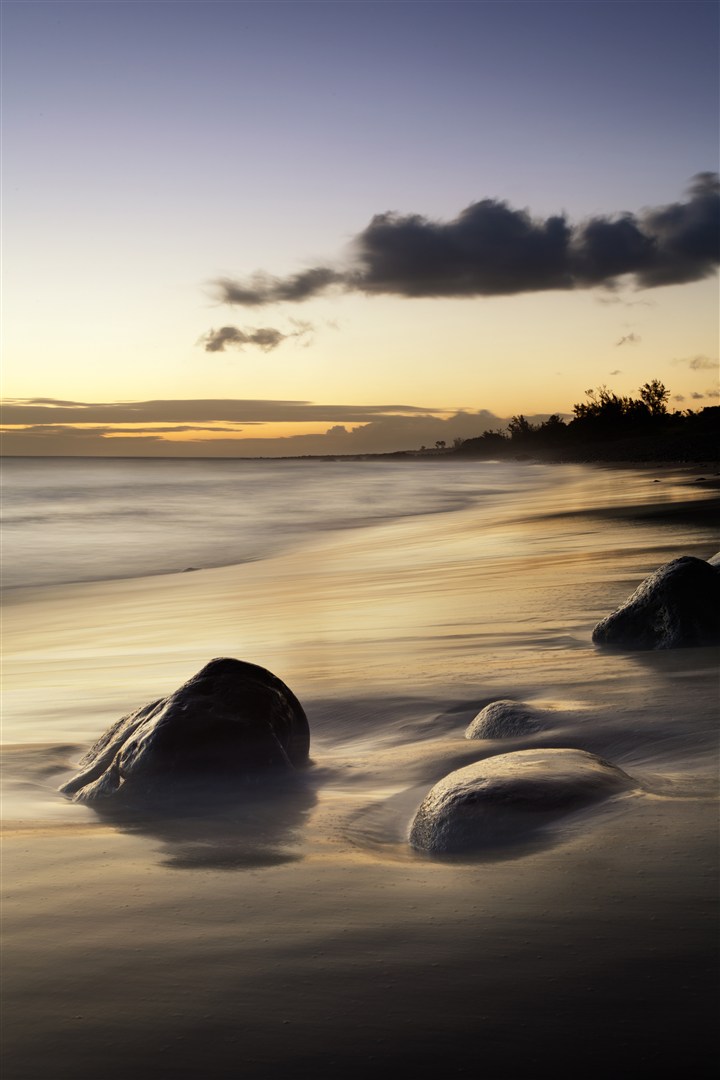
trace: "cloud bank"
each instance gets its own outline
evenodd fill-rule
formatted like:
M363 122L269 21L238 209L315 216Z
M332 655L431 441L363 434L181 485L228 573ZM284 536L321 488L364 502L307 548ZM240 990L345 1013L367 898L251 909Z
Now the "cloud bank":
M684 201L641 211L593 217L573 226L563 214L535 220L527 210L517 210L496 199L485 199L467 206L453 221L433 221L421 215L389 212L376 215L351 244L351 266L346 269L320 265L283 278L259 272L242 281L223 277L214 282L219 298L227 304L251 307L280 302L300 302L334 289L377 295L460 298L511 295L530 292L615 286L620 278L630 276L641 289L698 281L712 274L720 261L720 180L717 173L703 172L693 178Z
M386 453L432 447L440 440L450 447L455 439L477 436L487 429L503 428L508 422L487 411L458 411L449 416L445 410L402 405L361 406L339 405L317 405L311 402L259 400L164 400L123 403L83 403L42 399L7 401L3 408L3 450L6 455L162 456L187 457L293 457L305 455L344 455ZM293 423L328 423L325 431L313 434L294 434L276 438L260 437L262 424L281 421ZM185 434L185 439L169 441L168 434ZM243 430L253 424L252 436Z

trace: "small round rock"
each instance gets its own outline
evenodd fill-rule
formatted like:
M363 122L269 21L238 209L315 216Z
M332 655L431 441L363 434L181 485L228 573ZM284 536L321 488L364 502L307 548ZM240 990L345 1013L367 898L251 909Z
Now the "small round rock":
M430 790L421 804L410 827L409 842L415 849L435 855L462 855L504 845L520 844L534 838L536 833L567 815L637 787L636 782L619 767L587 751L567 748L522 750L485 759L448 774Z
M494 739L515 737L538 731L544 727L541 712L524 703L509 699L500 699L485 706L476 716L465 731L465 739Z

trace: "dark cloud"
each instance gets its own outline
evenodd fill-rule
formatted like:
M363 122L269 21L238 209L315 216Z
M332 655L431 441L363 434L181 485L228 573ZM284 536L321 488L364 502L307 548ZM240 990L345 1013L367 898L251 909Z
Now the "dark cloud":
M566 289L572 286L566 255L571 236L570 227L562 217L552 217L544 221L533 221L527 212L512 210L505 203L487 199L466 207L455 220L448 223L432 222L418 215L403 216L393 213L377 215L355 242L361 269L356 285L365 292L392 294L410 297L460 297L482 295L505 295L542 289Z
M638 286L648 288L700 280L712 274L720 260L720 182L716 173L705 172L693 178L686 201L616 216L597 216L573 226L563 214L535 220L526 210L511 209L505 202L489 198L470 205L450 222L434 221L417 214L403 215L393 211L376 215L351 244L352 264L346 271L322 265L282 279L258 272L245 282L223 278L214 283L223 302L251 307L277 301L300 301L326 292L330 288L407 297L467 297L506 295L549 290L570 290L597 286L614 287L621 278L630 275Z
M654 249L649 264L638 272L638 282L641 286L650 287L695 281L708 276L718 264L718 249L720 238L720 180L717 173L706 172L695 175L688 190L689 198L686 202L673 204L645 212L642 221L644 232L653 239Z
M226 346L232 346L240 349L248 345L259 347L266 352L273 350L284 341L288 339L301 337L309 333L313 328L310 323L302 323L295 320L291 320L296 329L286 333L271 327L240 329L234 326L226 326L216 330L210 330L200 339L204 344L205 350L211 352L220 352L225 350Z
M651 263L653 256L653 238L643 231L642 225L633 214L624 214L617 218L595 218L589 220L575 230L568 252L568 258L574 283L581 287L613 284L618 278L629 273L639 274Z
M230 345L240 348L249 344L259 346L264 351L268 351L274 348L283 341L285 336L279 330L271 328L262 328L244 331L234 326L226 326L216 330L212 329L205 334L202 339L206 351L213 352L224 351L226 346Z
M678 402L682 402L685 400L685 396L681 394L676 394L672 399Z
M288 301L293 302L301 301L324 291L333 285L346 285L345 275L326 267L318 267L292 275L284 279L271 276L263 272L256 273L245 283L226 278L219 279L214 283L218 289L221 298L225 303L247 307L258 306L272 302Z
M640 342L641 338L633 332L623 336L615 343L616 347L621 346L627 344L636 344Z
M616 369L610 372L610 376L615 376L621 374L622 370L620 369Z
M706 396L703 394L698 392L694 392L691 394L691 398L697 400L703 399Z

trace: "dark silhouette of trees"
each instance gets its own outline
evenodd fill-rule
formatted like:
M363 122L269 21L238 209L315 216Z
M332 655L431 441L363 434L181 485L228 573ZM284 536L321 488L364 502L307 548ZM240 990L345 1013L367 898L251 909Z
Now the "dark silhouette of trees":
M669 397L669 392L659 380L653 380L643 385L639 391L641 400L653 416L665 415L667 412L667 401Z
M538 430L537 426L528 422L524 415L520 414L512 417L508 425L511 440L520 443L526 442L529 436Z
M554 440L564 436L566 425L559 414L553 414L539 426L539 431L545 440Z
M501 429L486 429L478 439L464 441L463 446L470 442L476 442L481 443L484 449L488 452L488 456L493 456L493 451L504 450L505 446L510 441L510 437Z
M573 405L574 419L570 424L571 434L604 439L639 434L658 427L667 415L667 403L669 392L660 380L652 380L641 387L639 391L640 397L620 396L603 386L585 391L587 401Z
M573 417L566 423L559 414L553 414L540 424L531 424L522 413L512 417L505 430L486 430L479 437L455 442L455 452L482 457L546 457L552 460L688 460L717 459L720 442L720 407L708 407L695 414L692 410L668 412L669 391L659 379L653 379L639 388L639 397L619 395L603 385L585 392L586 400L573 405Z

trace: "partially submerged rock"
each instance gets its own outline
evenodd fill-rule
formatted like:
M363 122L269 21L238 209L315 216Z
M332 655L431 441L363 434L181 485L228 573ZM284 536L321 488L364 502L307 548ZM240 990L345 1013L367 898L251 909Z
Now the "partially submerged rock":
M688 555L663 565L641 583L624 604L596 625L591 638L595 644L634 649L663 649L709 645L720 642L720 566L716 555L709 562Z
M104 734L80 762L82 770L59 790L78 801L91 802L121 795L145 797L166 791L182 794L186 784L195 781L240 783L268 770L292 770L307 764L309 749L309 725L302 707L287 685L264 668L232 658L215 658L170 696L156 700L123 717Z
M436 784L426 796L417 812L410 828L409 843L417 849L433 854L453 855L480 851L502 844L519 844L532 837L535 832L571 812L599 802L637 786L631 777L618 767L586 751L560 748L524 750L497 756L477 762L451 773Z
M487 705L478 713L465 732L465 739L488 739L509 738L539 731L544 726L541 712L528 704L508 699L501 699Z

